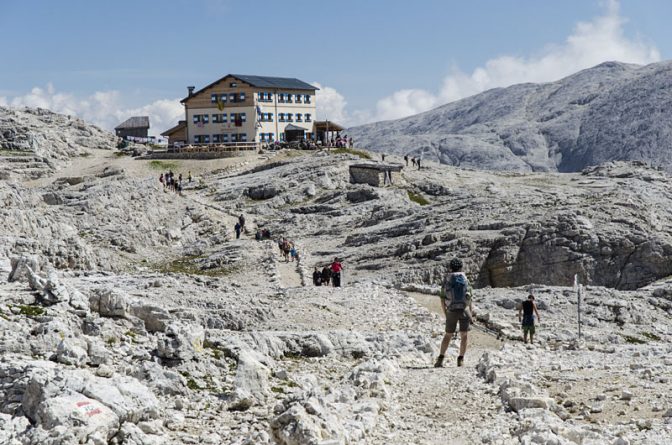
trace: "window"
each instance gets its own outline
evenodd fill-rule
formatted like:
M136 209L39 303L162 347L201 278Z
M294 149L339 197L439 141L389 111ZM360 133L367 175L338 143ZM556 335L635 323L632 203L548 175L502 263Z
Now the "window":
M300 94L296 94L295 97L295 103L299 104L303 101L301 101L301 96Z
M305 122L311 122L311 114L307 113L305 115Z
M297 113L296 116L296 122L301 122L302 120L302 115L301 113Z
M202 135L203 142L207 144L208 143L210 143L210 136L208 135L204 135L203 137Z
M270 141L274 141L274 133L270 132L272 133L268 133L269 139Z
M268 120L269 122L273 122L273 113L268 113Z
M286 116L287 116L286 118L287 122L291 122L293 121L292 118L293 114L291 113L287 113Z
M240 102L244 102L246 98L246 96L244 92L242 92L239 94L239 98Z
M221 115L217 114L213 114L212 117L212 122L215 123L219 123L220 120L219 117Z
M227 101L227 94L221 94L220 96L220 100L222 103L226 103Z
M265 101L266 93L262 92L258 92L258 101L262 102Z
M212 136L213 143L218 143L219 141L219 136L220 135L216 134Z
M201 122L201 115L193 115L193 123L197 123Z
M246 133L243 133L239 134L239 140L242 142L246 142L247 140L247 135Z
M207 114L202 116L203 122L204 123L209 123L209 114L208 116Z
M237 87L237 83L235 82L231 82L230 85L231 88L235 88Z
M280 133L280 139L281 141L285 141L285 133L283 132L284 133Z
M228 143L229 141L229 135L227 134L222 134L220 140L222 141L220 142Z
M199 143L201 142L201 136L197 135L195 135L194 138L194 143L198 144Z
M229 96L229 101L233 103L234 102L236 101L236 93L230 93Z
M285 113L278 113L278 121L281 122L285 122Z
M217 102L218 96L217 94L211 94L211 103L215 103Z
M307 104L310 104L311 102L311 96L306 94L305 97L305 101L303 101Z
M240 115L242 122L246 122L246 113L240 113Z
M227 115L228 114L224 113L220 115L220 123L227 123Z
M269 102L273 101L273 94L272 92L268 92L267 95L268 95L267 98Z
M294 95L290 94L286 94L285 97L286 95L286 102L288 103L292 103L292 96Z

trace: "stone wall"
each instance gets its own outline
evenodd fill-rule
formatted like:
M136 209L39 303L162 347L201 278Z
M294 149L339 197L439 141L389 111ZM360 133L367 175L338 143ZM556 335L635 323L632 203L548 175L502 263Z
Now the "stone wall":
M350 168L350 183L363 183L378 187L392 184L397 183L401 180L401 176L400 172L392 171L387 172L371 168L362 168L354 166ZM384 179L387 173L391 179L390 184Z

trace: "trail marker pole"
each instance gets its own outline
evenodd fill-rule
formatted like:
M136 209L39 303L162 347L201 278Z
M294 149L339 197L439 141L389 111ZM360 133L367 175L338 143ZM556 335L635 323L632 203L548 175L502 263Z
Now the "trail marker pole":
M575 274L574 279L574 285L576 289L577 295L577 309L578 331L578 338L581 339L581 307L582 291L582 287L578 280L578 274Z

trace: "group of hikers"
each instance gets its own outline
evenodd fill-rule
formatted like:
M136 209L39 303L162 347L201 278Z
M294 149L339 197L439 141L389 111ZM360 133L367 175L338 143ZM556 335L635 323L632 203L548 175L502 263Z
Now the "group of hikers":
M329 147L344 148L352 148L354 144L354 141L352 137L345 136L341 137L339 133L336 138L332 138L327 141Z
M182 191L183 176L181 172L176 178L172 170L166 173L161 173L159 177L159 181L162 185L164 189L167 189L179 193ZM193 178L190 170L187 177L188 182L191 183Z
M289 240L282 236L278 241L278 246L286 262L290 262L290 257L292 262L299 261L299 252L297 247L293 241Z
M441 342L439 355L434 365L436 367L442 367L448 346L459 325L460 339L459 353L457 359L457 367L463 366L468 340L468 332L475 320L475 314L472 302L472 288L466 275L463 271L463 262L458 258L453 258L449 264L451 272L445 279L440 292L441 304L445 317L445 334ZM533 343L535 331L535 319L540 322L540 318L534 295L530 294L527 299L518 306L518 317L522 326L524 343L528 342Z
M410 157L410 159L412 163L413 166L418 168L419 170L421 167L421 159L419 156L418 158L414 157ZM409 158L409 156L408 155L404 155L404 159L406 166L408 166Z
M319 266L315 266L313 274L313 284L316 286L326 286L333 285L333 287L341 287L341 276L343 269L342 263L338 258L334 258L334 261L329 265L325 265L320 271Z

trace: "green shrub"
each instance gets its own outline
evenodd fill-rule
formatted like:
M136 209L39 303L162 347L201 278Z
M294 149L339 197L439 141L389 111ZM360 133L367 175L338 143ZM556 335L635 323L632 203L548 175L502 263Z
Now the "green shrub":
M22 305L18 306L21 314L29 317L34 317L43 315L47 312L46 311L45 309L39 306L27 305Z
M423 206L425 205L429 205L430 203L428 200L421 195L412 191L408 190L407 192L408 196L411 201Z

